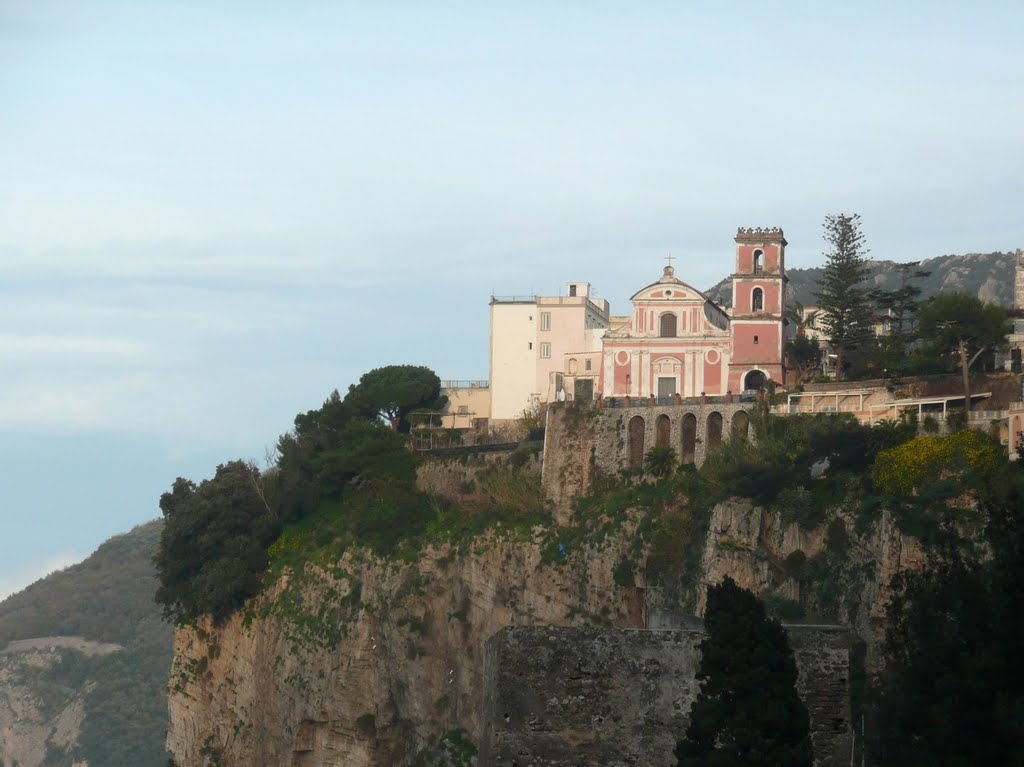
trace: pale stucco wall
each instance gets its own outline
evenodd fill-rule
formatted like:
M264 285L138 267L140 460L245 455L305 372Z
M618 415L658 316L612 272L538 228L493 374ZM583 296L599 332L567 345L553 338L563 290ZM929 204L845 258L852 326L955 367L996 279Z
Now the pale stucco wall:
M496 302L491 303L490 353L491 418L501 420L516 418L530 406L532 397L540 394L536 387L536 362L539 351L536 347L537 304L533 302Z

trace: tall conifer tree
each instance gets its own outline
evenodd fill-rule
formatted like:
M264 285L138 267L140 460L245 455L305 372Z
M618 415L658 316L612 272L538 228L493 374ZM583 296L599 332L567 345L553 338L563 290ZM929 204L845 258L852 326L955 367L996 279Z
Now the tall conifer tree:
M701 660L697 678L701 683L701 690L691 709L689 728L675 751L680 767L813 767L813 754L809 731L809 716L796 691L797 667L785 631L778 622L767 617L762 605L755 596L726 577L720 585L709 587L705 623L708 637L700 644Z
M818 305L818 323L824 330L836 353L836 378L841 381L846 352L855 348L870 337L872 317L869 289L863 284L869 270L865 256L869 251L864 247L865 238L860 229L860 218L858 214L839 214L826 216L824 224L824 238L830 249L825 254L827 261L816 297Z

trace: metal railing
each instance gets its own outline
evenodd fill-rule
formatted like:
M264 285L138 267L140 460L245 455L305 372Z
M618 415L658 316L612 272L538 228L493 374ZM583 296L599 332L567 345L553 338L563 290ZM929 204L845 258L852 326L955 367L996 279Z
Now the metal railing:
M491 295L491 303L536 303L537 297L536 295L521 295L499 296Z
M442 389L484 389L489 388L489 380L457 379L449 379L440 381Z

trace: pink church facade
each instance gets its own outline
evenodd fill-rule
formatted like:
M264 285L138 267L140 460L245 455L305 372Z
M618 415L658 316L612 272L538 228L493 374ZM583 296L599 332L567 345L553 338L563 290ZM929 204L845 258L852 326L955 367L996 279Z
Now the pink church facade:
M735 270L731 277L733 306L731 315L698 290L676 278L672 266L666 267L660 279L636 292L631 298L632 310L628 323L608 329L603 338L600 390L605 398L628 396L635 397L714 396L762 389L767 381L785 382L784 358L786 294L785 257L786 242L781 229L739 229L736 236Z

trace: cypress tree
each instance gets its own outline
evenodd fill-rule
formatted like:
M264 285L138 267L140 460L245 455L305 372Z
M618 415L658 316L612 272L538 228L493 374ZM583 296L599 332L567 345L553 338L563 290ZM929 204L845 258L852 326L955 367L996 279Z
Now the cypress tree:
M701 644L701 661L697 676L701 690L691 709L690 722L684 739L679 742L675 751L680 767L812 767L813 755L809 732L809 716L796 691L797 669L784 629L778 622L768 617L758 599L727 577L720 585L709 587L705 623L707 637Z
M860 218L858 214L840 214L825 216L823 237L830 248L825 254L827 261L815 298L818 304L818 321L836 352L836 379L841 381L846 352L855 348L871 336L872 313L869 289L863 284L869 270L865 256L868 251L864 246L865 237L860 230Z

